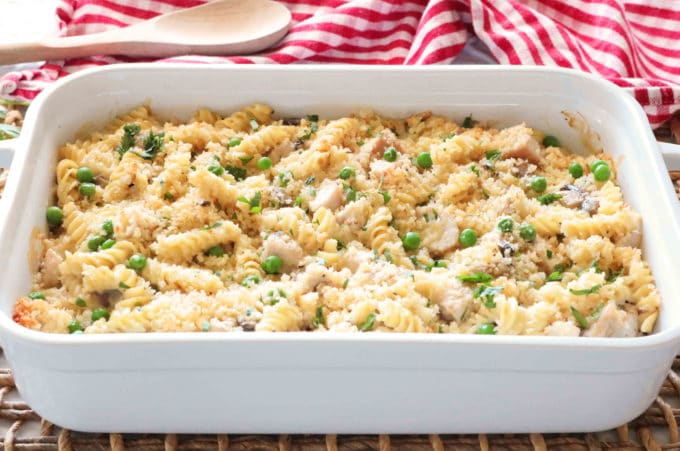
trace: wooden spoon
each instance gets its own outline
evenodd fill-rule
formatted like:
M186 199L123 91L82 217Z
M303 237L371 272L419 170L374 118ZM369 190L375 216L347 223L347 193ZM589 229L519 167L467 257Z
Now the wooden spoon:
M163 57L190 54L217 55L250 54L270 47L286 34L291 18L290 12L282 5L270 0L217 0L203 5L166 14L131 26L93 34L69 37L49 38L35 43L0 44L0 65L23 62L73 58L104 54L117 54L144 57Z

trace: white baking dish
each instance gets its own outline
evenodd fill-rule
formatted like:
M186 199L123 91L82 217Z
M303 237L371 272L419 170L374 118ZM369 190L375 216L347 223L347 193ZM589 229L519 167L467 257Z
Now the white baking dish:
M62 426L85 431L166 432L412 433L417 432L569 432L607 429L629 421L651 404L679 347L680 325L680 211L654 138L641 108L621 90L597 78L570 71L531 67L436 67L420 68L328 66L256 67L165 65L123 65L76 74L46 90L29 109L0 208L0 257L4 270L0 276L0 333L21 394L38 413ZM370 105L383 114L402 115L427 109L461 119L468 114L498 126L523 122L556 135L571 149L579 149L579 135L564 122L560 110L582 113L619 163L619 178L626 198L644 217L644 254L651 264L664 302L656 334L628 339L390 334L238 333L142 334L85 336L41 334L21 327L11 321L14 300L29 289L28 249L31 230L44 226L44 214L53 180L56 149L85 124L96 126L148 99L156 115L184 118L199 105L225 112L254 101L272 104L282 117L304 114L340 115Z

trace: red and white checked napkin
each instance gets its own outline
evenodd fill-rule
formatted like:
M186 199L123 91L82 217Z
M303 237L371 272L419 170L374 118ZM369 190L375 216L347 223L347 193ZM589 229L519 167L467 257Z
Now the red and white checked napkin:
M233 57L184 56L160 60L166 62L226 63L294 63L299 62L381 64L447 64L453 62L473 35L486 45L494 59L501 64L548 65L575 68L599 74L629 91L644 108L653 127L658 126L680 107L680 0L470 0L288 0L283 2L292 12L293 22L289 33L280 44L261 55ZM97 32L134 23L182 8L203 4L203 0L61 0L56 11L61 35L76 35ZM38 69L8 73L0 81L0 96L22 100L31 100L48 84L59 78L87 67L140 60L122 56L100 56L62 61L49 61Z

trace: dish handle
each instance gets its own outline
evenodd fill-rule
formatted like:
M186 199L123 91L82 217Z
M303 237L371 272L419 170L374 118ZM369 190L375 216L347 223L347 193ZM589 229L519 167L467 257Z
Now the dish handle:
M669 143L663 142L658 142L662 153L663 158L668 170L675 171L680 171L680 145L676 144Z
M18 145L19 139L15 138L16 139L0 140L0 168L9 168L11 164L16 149Z

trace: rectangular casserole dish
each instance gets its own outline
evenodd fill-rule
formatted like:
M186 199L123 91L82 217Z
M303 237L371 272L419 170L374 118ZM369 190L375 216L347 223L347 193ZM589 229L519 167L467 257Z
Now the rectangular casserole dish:
M568 70L531 67L459 67L239 66L149 65L118 65L83 72L56 83L37 98L28 112L21 137L15 144L12 168L0 206L0 256L4 270L0 275L0 335L22 397L41 415L62 426L81 431L231 433L384 433L565 432L601 430L621 425L641 413L654 399L680 345L680 279L675 274L680 265L680 210L660 153L640 106L621 90L597 78ZM507 126L522 122L559 137L567 148L582 149L579 134L568 126L560 111L580 112L618 163L619 179L626 199L644 217L643 246L664 302L654 335L624 339L417 334L207 333L88 335L50 335L26 329L12 322L13 303L30 288L29 249L32 230L45 227L44 213L51 194L57 148L85 126L96 127L146 100L159 117L186 119L198 106L225 112L253 102L271 103L280 117L314 113L329 117L347 114L362 107L373 107L381 114L401 116L428 109L461 120L467 115L493 126Z

